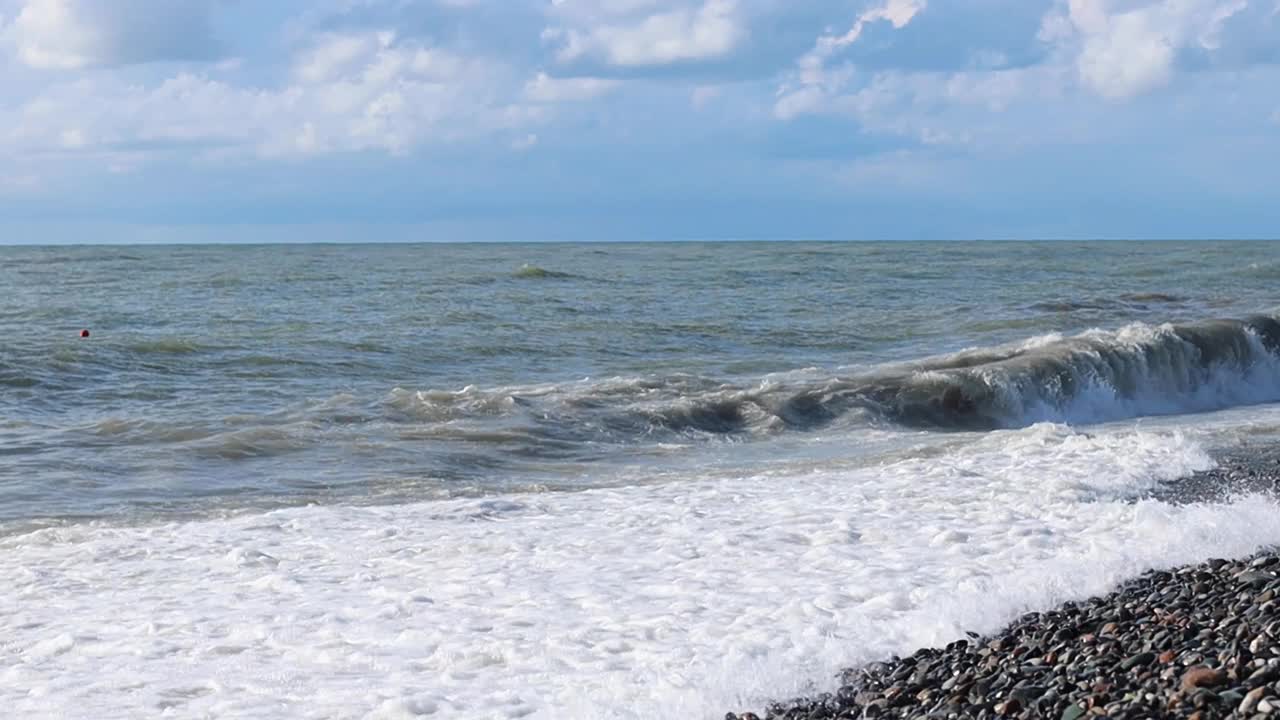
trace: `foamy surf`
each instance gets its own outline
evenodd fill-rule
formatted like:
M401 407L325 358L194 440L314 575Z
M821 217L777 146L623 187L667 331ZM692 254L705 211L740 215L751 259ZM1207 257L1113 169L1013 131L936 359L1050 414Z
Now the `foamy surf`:
M54 717L93 709L95 717L124 718L167 711L180 716L339 718L371 717L566 718L716 717L728 708L831 684L835 668L954 639L966 630L990 631L1027 609L1097 593L1145 568L1249 551L1280 540L1280 508L1273 499L1245 497L1226 504L1173 505L1141 498L1164 480L1212 465L1199 443L1181 434L1108 429L1089 434L1052 424L992 433L937 457L908 459L874 468L773 473L712 480L692 477L652 486L377 507L306 507L226 519L136 527L73 526L0 539L0 571L10 584L0 601L0 702L18 717Z

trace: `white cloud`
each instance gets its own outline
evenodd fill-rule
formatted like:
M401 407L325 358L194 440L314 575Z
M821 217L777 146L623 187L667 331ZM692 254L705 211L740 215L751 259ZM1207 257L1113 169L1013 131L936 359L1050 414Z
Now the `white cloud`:
M867 25L874 22L887 21L896 29L904 28L915 16L926 8L926 0L885 0L883 5L874 7L862 13L847 32L839 36L827 35L820 38L808 57L820 61L828 58L840 49L849 46L858 40Z
M21 62L33 68L65 70L166 60L215 60L217 48L212 32L211 16L215 0L168 0L164 3L139 0L26 0L5 32L5 40Z
M67 2L59 0L32 1L22 9L9 31L10 35L16 39L17 54L24 63L32 67L72 69L91 64L91 56L100 51L100 37L92 28L78 22Z
M372 54L389 47L394 40L394 34L387 32L357 34L331 34L321 38L301 54L295 65L295 75L305 83L320 83L332 80L347 73Z
M1249 6L1248 0L1166 0L1119 3L1107 0L1060 0L1058 7L1045 18L1040 35L1042 39L1056 46L1074 63L1080 83L1105 98L1124 99L1168 85L1173 76L1179 51L1188 48L1212 51L1220 46L1220 33L1225 22Z
M1070 105L1064 69L1050 65L995 70L933 71L883 71L857 75L858 84L854 87L852 79L841 83L838 92L825 93L813 86L778 98L774 114L786 118L807 112L847 117L855 123L849 133L865 132L902 138L926 146L1016 147L1021 145L1068 140L1077 129L1065 122L1056 128L1042 116L1053 113L1058 121L1070 114L1063 108Z
M66 128L59 134L59 144L64 148L73 150L85 147L88 141L85 133L81 128Z
M543 72L539 72L525 85L523 96L531 102L542 103L572 102L589 100L611 91L620 85L617 80L591 77L574 77L564 78L552 77Z
M839 59L841 51L860 41L869 23L884 22L901 30L926 9L923 0L884 0L860 15L846 33L828 33L820 38L776 91L773 109L775 117L785 120L808 114L832 114L850 117L861 130L909 137L924 145L957 143L1013 146L1038 143L1085 142L1106 132L1064 119L1078 116L1076 105L1092 106L1097 100L1080 96L1082 90L1109 100L1126 99L1170 84L1183 67L1185 51L1210 55L1240 38L1228 36L1228 31L1238 33L1240 22L1230 27L1227 23L1249 5L1248 0L1060 0L1042 19L1038 38L1052 50L1038 65L1008 67L1003 61L977 62L963 71L941 72L894 70L871 72Z
M543 34L543 38L558 44L557 58L564 63L590 56L615 66L634 67L665 65L679 62L706 60L723 56L734 50L747 34L739 13L738 0L706 0L700 4L661 8L671 4L653 0L599 0L592 4L562 0L552 4L565 23L548 28Z
M833 71L827 67L830 60L841 50L855 43L870 23L888 22L896 29L901 29L927 8L927 0L883 0L882 4L874 6L861 13L849 29L841 35L826 34L818 38L813 48L798 60L796 73L778 90L774 111L776 116L782 119L789 119L802 114L820 111L829 98L837 94L851 76L849 68Z
M658 112L685 113L690 124L721 116L744 124L822 113L850 118L849 131L891 135L924 145L992 144L1050 134L1043 117L1082 102L1109 106L1078 91L1121 99L1170 83L1179 66L1178 50L1230 47L1247 16L1237 15L1246 0L1058 0L1042 22L1039 38L1053 51L1034 67L978 42L963 44L953 73L894 69L881 58L864 68L846 61L858 44L877 43L946 5L920 0L875 0L847 11L834 27L820 28L846 0L791 15L786 0L553 0L543 5L554 45L534 55L529 47L492 55L494 43L469 41L470 33L447 31L430 38L424 13L413 22L391 11L338 19L322 13L279 34L295 50L267 61L255 54L193 68L125 68L119 64L182 56L152 43L144 52L123 47L121 38L145 39L138 8L183 7L184 17L206 23L220 0L117 0L8 0L15 12L0 33L23 63L46 68L82 69L56 76L28 71L8 88L15 102L0 98L0 153L42 152L95 158L97 167L145 168L146 157L166 153L192 158L238 158L374 151L402 154L427 145L466 140L528 150L558 113L594 113L607 95L643 94L646 104L666 103ZM717 85L717 78L660 70L640 84L619 79L640 74L639 68L728 57L752 65L751 78ZM426 5L495 22L507 0L434 0ZM795 19L785 46L786 58L756 56L768 20ZM543 23L526 15L518 28L532 42ZM1030 44L1040 9L1031 12L1018 34ZM770 99L779 64L792 62ZM362 8L397 5L386 0L359 0ZM627 124L621 113L605 114L610 123ZM102 8L121 8L121 18L112 17Z
M390 32L321 36L295 59L293 81L279 88L241 87L197 73L183 72L150 87L126 82L109 74L51 86L6 118L0 110L0 121L11 129L0 143L27 150L106 152L141 146L160 149L182 146L204 147L207 153L250 152L268 155L374 150L402 153L424 143L447 141L515 128L539 121L543 111L518 103L520 85L502 65L410 41L398 42Z

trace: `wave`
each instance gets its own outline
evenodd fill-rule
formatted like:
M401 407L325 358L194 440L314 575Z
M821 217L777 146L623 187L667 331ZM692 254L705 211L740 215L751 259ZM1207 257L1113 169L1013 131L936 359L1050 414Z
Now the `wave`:
M1152 304L1179 305L1189 302L1188 298L1164 292L1137 292L1121 294L1115 297L1098 297L1075 300L1069 299L1040 301L1029 305L1028 309L1042 312L1057 313L1067 313L1081 311L1104 311L1118 309L1148 309Z
M1090 331L1073 337L1047 336L1010 347L974 350L919 363L908 372L850 390L856 398L870 402L888 417L910 424L973 427L1019 427L1042 421L1087 423L1146 416L1200 412L1234 406L1280 400L1280 322L1268 315L1243 319L1154 326L1136 323L1115 331Z
M192 354L213 348L189 339L177 337L160 338L143 340L132 343L127 347L131 352L141 355L155 354L162 355L175 355Z
M1132 302L1149 302L1174 303L1181 303L1186 301L1186 298L1168 293L1156 292L1140 292L1136 293L1126 293L1119 296L1121 300Z
M1138 322L1114 331L1094 330L1073 336L1048 335L1005 346L974 349L913 362L879 366L847 377L769 377L747 387L689 375L487 390L472 386L457 392L395 390L386 405L402 421L452 423L499 418L522 425L533 436L559 440L610 441L657 439L666 434L766 434L786 430L809 430L839 424L894 424L911 427L973 430L1022 427L1044 421L1083 424L1147 416L1189 413L1280 400L1280 321L1269 316L1152 326Z
M198 457L238 460L273 457L305 449L310 443L291 428L285 427L252 427L217 434L195 443L192 449Z
M1090 300L1082 301L1057 300L1055 301L1043 301L1034 303L1028 306L1028 309L1037 311L1057 313L1064 312L1073 312L1083 310L1103 310L1116 307L1116 302Z
M1267 262L1252 262L1247 267L1237 270L1233 269L1230 273L1232 276L1238 274L1247 277L1258 279L1271 279L1280 278L1280 262L1272 261Z
M0 366L0 387L4 387L22 389L34 388L39 386L43 383L41 379L30 374Z
M526 263L513 273L513 277L519 279L575 279L579 277L574 274L550 270Z
M276 456L344 438L433 443L440 452L440 465L431 471L463 475L492 462L576 461L608 456L624 445L640 452L710 440L753 440L790 432L835 431L906 428L981 430L1024 427L1046 421L1077 425L1148 416L1201 412L1241 405L1280 401L1280 320L1269 315L1250 318L1161 325L1132 324L1116 330L1093 330L1073 336L1042 335L1009 345L973 348L951 354L860 369L835 376L815 368L771 375L744 382L728 382L687 373L489 388L470 386L454 391L397 388L380 397L342 395L269 414L178 424L111 417L77 431L84 445L170 443L187 445L197 458L247 459ZM21 378L0 376L6 385L19 384Z

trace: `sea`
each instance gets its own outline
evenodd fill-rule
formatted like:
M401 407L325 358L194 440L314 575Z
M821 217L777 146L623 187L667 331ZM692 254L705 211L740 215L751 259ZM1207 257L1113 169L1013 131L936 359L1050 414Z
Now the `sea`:
M1280 509L1274 497L1246 493L1184 501L1161 491L1173 481L1280 439L1280 242L798 243L283 245L0 247L0 706L22 718L706 718L836 686L839 669L998 629L1021 614L1105 591L1146 569L1245 553L1280 541Z

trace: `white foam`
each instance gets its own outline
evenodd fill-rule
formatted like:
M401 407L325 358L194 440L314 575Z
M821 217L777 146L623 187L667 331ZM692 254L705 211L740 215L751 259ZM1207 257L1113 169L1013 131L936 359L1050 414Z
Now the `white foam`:
M829 687L839 666L953 640L965 630L990 632L1025 610L1099 592L1145 568L1244 552L1280 540L1280 506L1253 496L1224 505L1172 505L1130 499L1163 479L1210 464L1196 443L1178 434L1103 430L1088 436L1057 425L988 434L949 454L865 469L777 472L733 479L681 481L649 486L372 508L308 507L230 519L128 528L77 526L0 539L0 704L14 717L131 717L342 718L354 717L576 718L712 717L817 685Z
M1268 350L1255 331L1242 330L1241 339L1248 348L1247 362L1229 361L1197 367L1200 351L1189 343L1178 339L1171 324L1155 326L1142 323L1132 323L1114 331L1091 330L1079 335L1129 351L1131 366L1117 377L1097 373L1097 367L1081 376L1081 388L1063 404L1047 403L1037 398L1025 404L1023 411L1027 420L1090 423L1126 418L1201 412L1272 401L1280 397L1280 359ZM1148 354L1164 342L1177 349L1167 355ZM1124 393L1116 386L1119 380L1134 386Z

